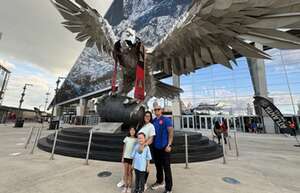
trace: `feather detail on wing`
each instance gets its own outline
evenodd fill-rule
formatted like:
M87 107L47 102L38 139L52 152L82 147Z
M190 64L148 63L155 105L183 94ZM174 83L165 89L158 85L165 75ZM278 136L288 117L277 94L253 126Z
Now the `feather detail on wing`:
M169 99L173 99L178 96L184 91L180 88L170 85L167 84L160 81L155 78L154 79L152 67L150 63L147 61L151 60L152 55L146 55L145 66L144 68L145 72L145 82L146 100L151 98L152 97Z
M66 21L62 22L63 26L73 33L77 33L76 40L83 42L87 40L86 46L91 47L96 44L99 52L105 52L111 55L113 50L113 46L116 41L116 39L111 27L107 21L94 9L89 6L84 0L76 0L73 2L70 0L50 0L65 20Z
M150 62L153 66L155 70L159 70L169 74L173 72L178 75L191 73L197 69L206 67L213 64L221 64L231 69L237 53L246 57L253 58L271 59L269 55L255 47L251 42L256 42L272 48L291 49L300 48L300 39L288 33L284 28L291 30L300 28L300 0L194 0L190 8L184 16L174 27L171 31L153 50L152 55L154 56Z

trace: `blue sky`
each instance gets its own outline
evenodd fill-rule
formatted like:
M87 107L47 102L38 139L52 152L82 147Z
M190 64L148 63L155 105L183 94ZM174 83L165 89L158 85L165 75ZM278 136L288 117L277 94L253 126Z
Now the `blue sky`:
M240 58L238 61L238 66L234 66L234 71L227 69L220 65L216 65L212 67L202 70L192 75L193 85L194 90L200 87L199 91L194 91L194 96L199 93L203 93L207 86L210 90L209 94L205 95L202 99L206 100L209 98L213 97L213 90L216 89L216 100L221 102L224 101L237 108L243 106L246 108L246 104L248 103L252 104L252 97L254 93L246 58ZM272 55L272 60L265 60L266 68L266 73L269 96L274 98L275 104L285 113L293 113L293 109L291 103L286 76L285 77L284 64L285 64L293 96L294 96L294 103L300 103L300 82L298 77L300 77L300 50L286 51L281 51L273 49L267 52ZM189 82L189 77L183 77L181 82ZM195 98L193 102L199 102ZM210 78L213 74L214 78ZM199 80L201 76L203 80ZM284 57L282 59L280 54Z
M42 104L44 108L45 100L45 95L49 90L53 97L54 91L53 91L56 78L54 74L43 69L39 67L29 63L23 63L16 61L12 60L10 61L6 60L1 62L12 72L10 76L6 92L4 98L3 105L14 106L18 106L20 97L23 90L23 86L27 83L29 84L33 84L33 87L28 87L24 100L25 100L22 107L27 108L39 107Z
M254 93L246 58L238 58L238 66L233 65L233 71L221 65L214 65L210 67L199 70L195 73L189 74L191 75L181 77L181 85L185 92L181 97L183 101L186 105L190 103L195 106L202 102L211 104L216 103L222 103L225 105L224 109L231 109L238 114L242 114L246 113L247 104L252 105L253 97ZM290 97L284 69L284 65L285 63L291 88L296 112L298 109L297 104L300 103L300 78L300 50L287 50L281 51L274 49L267 52L272 56L272 60L265 60L268 89L269 96L273 98L275 103L283 113L289 114L293 114L293 108ZM171 79L167 79L166 82L171 83ZM281 59L281 52L283 56Z

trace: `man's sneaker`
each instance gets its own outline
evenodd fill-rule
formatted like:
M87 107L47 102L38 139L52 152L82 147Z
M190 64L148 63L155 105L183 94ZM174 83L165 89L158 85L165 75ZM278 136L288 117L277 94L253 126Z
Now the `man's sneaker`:
M151 187L152 190L156 190L162 188L166 187L165 186L165 184L164 183L158 184L160 183L154 183Z
M125 193L132 193L132 189L131 188L127 188L127 192Z
M124 186L125 184L123 180L121 180L117 185L118 188L120 188Z
M144 186L144 190L145 192L148 188L147 184L145 184Z
M172 191L164 191L164 193L172 193Z

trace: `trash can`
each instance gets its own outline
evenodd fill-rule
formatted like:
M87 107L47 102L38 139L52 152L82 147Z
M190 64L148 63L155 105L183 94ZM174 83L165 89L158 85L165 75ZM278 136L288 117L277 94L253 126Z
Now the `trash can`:
M49 130L55 130L59 128L59 121L52 121L49 125Z
M24 124L24 119L18 118L17 120L16 118L15 126L14 127L18 128L22 128Z

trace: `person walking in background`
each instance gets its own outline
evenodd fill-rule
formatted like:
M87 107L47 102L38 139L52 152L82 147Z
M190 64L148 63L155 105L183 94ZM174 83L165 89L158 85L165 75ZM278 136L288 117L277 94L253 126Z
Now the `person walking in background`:
M172 178L171 165L170 154L172 150L172 145L173 141L174 131L171 120L168 118L163 116L162 113L162 108L159 106L155 106L154 109L156 117L153 121L153 126L154 124L156 134L154 138L152 153L156 168L156 182L150 187L154 190L165 187L165 193L171 193L172 191L173 183ZM164 179L163 178L165 175L165 185L164 183Z
M257 125L257 132L259 133L263 133L263 124L260 122L258 122Z
M134 193L143 193L144 191L146 176L147 172L149 172L149 169L150 161L152 158L149 146L146 143L146 136L144 133L140 132L138 135L138 144L135 146L131 156L132 156L133 160L133 167L135 171L135 188Z
M225 119L223 119L221 126L220 124L222 132L224 136L224 143L227 144L228 131L227 120Z
M219 123L219 121L215 121L214 128L214 132L218 139L218 144L222 144L220 143L222 136L221 138L222 129Z
M130 129L128 135L123 141L124 142L122 158L122 162L124 165L124 175L123 179L124 183L124 187L122 191L122 193L131 193L132 181L132 165L133 159L132 155L133 149L137 142L136 133L136 131L134 127L130 127Z
M292 136L296 136L296 125L294 121L292 120L293 121L289 122L290 134Z
M257 125L255 121L252 121L251 126L251 130L253 133L257 133Z

